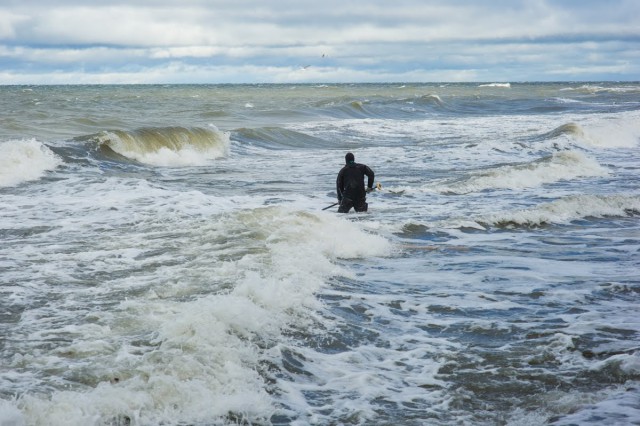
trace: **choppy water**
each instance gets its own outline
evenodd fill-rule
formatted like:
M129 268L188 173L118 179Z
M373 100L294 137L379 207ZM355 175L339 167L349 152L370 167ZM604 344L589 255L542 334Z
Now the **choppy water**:
M633 83L184 86L0 86L0 425L211 425L236 423L266 425L563 425L640 424L640 84ZM373 169L383 189L369 195L370 213L342 215L321 209L335 202L335 178L347 150Z

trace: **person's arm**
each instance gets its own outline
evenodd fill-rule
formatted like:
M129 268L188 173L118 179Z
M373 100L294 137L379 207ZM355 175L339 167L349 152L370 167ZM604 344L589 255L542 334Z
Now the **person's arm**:
M374 178L374 172L369 167L365 165L365 174L368 178L367 187L368 189L372 189L373 188Z
M336 184L336 189L338 201L341 202L342 200L343 181L344 179L343 173L343 169L341 169L337 177Z

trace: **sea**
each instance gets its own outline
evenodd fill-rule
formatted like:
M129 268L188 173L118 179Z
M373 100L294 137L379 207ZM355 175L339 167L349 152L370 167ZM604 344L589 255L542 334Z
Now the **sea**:
M0 86L0 426L311 425L640 425L640 82L567 82L551 83L468 83ZM379 188L367 194L368 212L337 214L336 178L348 151L373 170Z

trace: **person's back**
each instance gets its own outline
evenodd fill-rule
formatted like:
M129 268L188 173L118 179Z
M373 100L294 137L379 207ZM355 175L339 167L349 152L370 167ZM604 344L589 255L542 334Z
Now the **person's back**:
M367 186L370 191L373 187L374 177L374 173L367 165L355 163L355 158L352 153L348 153L345 157L346 164L339 172L336 183L338 199L340 206L338 212L343 213L347 213L352 207L358 212L362 212L367 211L368 205L366 202L366 192L364 182L364 177L368 177Z

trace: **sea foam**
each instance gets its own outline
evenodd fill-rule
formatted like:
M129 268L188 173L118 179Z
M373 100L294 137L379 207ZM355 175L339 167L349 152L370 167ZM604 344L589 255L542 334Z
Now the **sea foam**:
M0 143L0 187L14 186L24 182L40 179L48 171L53 170L61 164L62 160L57 156L47 147L38 141L33 139L29 140L14 140Z
M551 223L559 224L592 217L623 217L640 213L640 198L629 195L575 195L566 197L528 209L497 213L485 216L479 222L494 225L505 225L512 224L526 226L536 226Z
M482 84L477 87L493 87L506 88L510 88L512 84L508 83L491 83L487 84Z
M564 180L570 180L578 178L606 176L609 172L594 160L579 151L561 151L550 156L528 163L501 166L476 173L460 183L446 184L439 187L439 192L448 193L462 194L495 189L519 189L536 187Z
M599 120L593 123L589 122L585 123L583 127L583 133L578 136L578 140L589 146L599 148L631 148L637 146L640 141L640 121L636 118L631 117L631 119L612 118L607 120Z
M50 369L63 368L73 372L75 381L93 383L91 388L69 388L58 391L52 399L35 395L23 395L16 404L31 424L89 424L100 422L107 424L155 424L184 422L194 424L214 423L233 413L244 416L251 422L266 423L275 410L273 396L268 393L261 371L266 360L274 365L286 341L282 330L307 327L322 305L315 296L330 276L350 273L334 263L337 258L360 258L389 255L392 246L386 239L363 231L359 224L323 213L314 214L281 207L265 207L173 224L175 235L187 234L170 245L177 244L175 256L184 259L178 269L161 269L154 274L147 291L131 291L140 281L140 277L126 276L112 280L99 288L101 293L121 287L130 295L104 313L94 308L83 313L94 318L90 325L80 327L49 324L30 336L41 339L64 335L67 340L46 357L14 358L13 368L29 363ZM148 248L146 240L126 240L140 251L140 255L116 257L121 267L128 264L141 265L145 249L165 250L154 242ZM93 262L97 273L112 271L114 265ZM7 418L19 414L17 410L6 406ZM77 298L78 294L73 292L67 299ZM74 309L74 315L83 314L82 310ZM164 221L154 216L149 220ZM102 239L98 244L110 244Z

